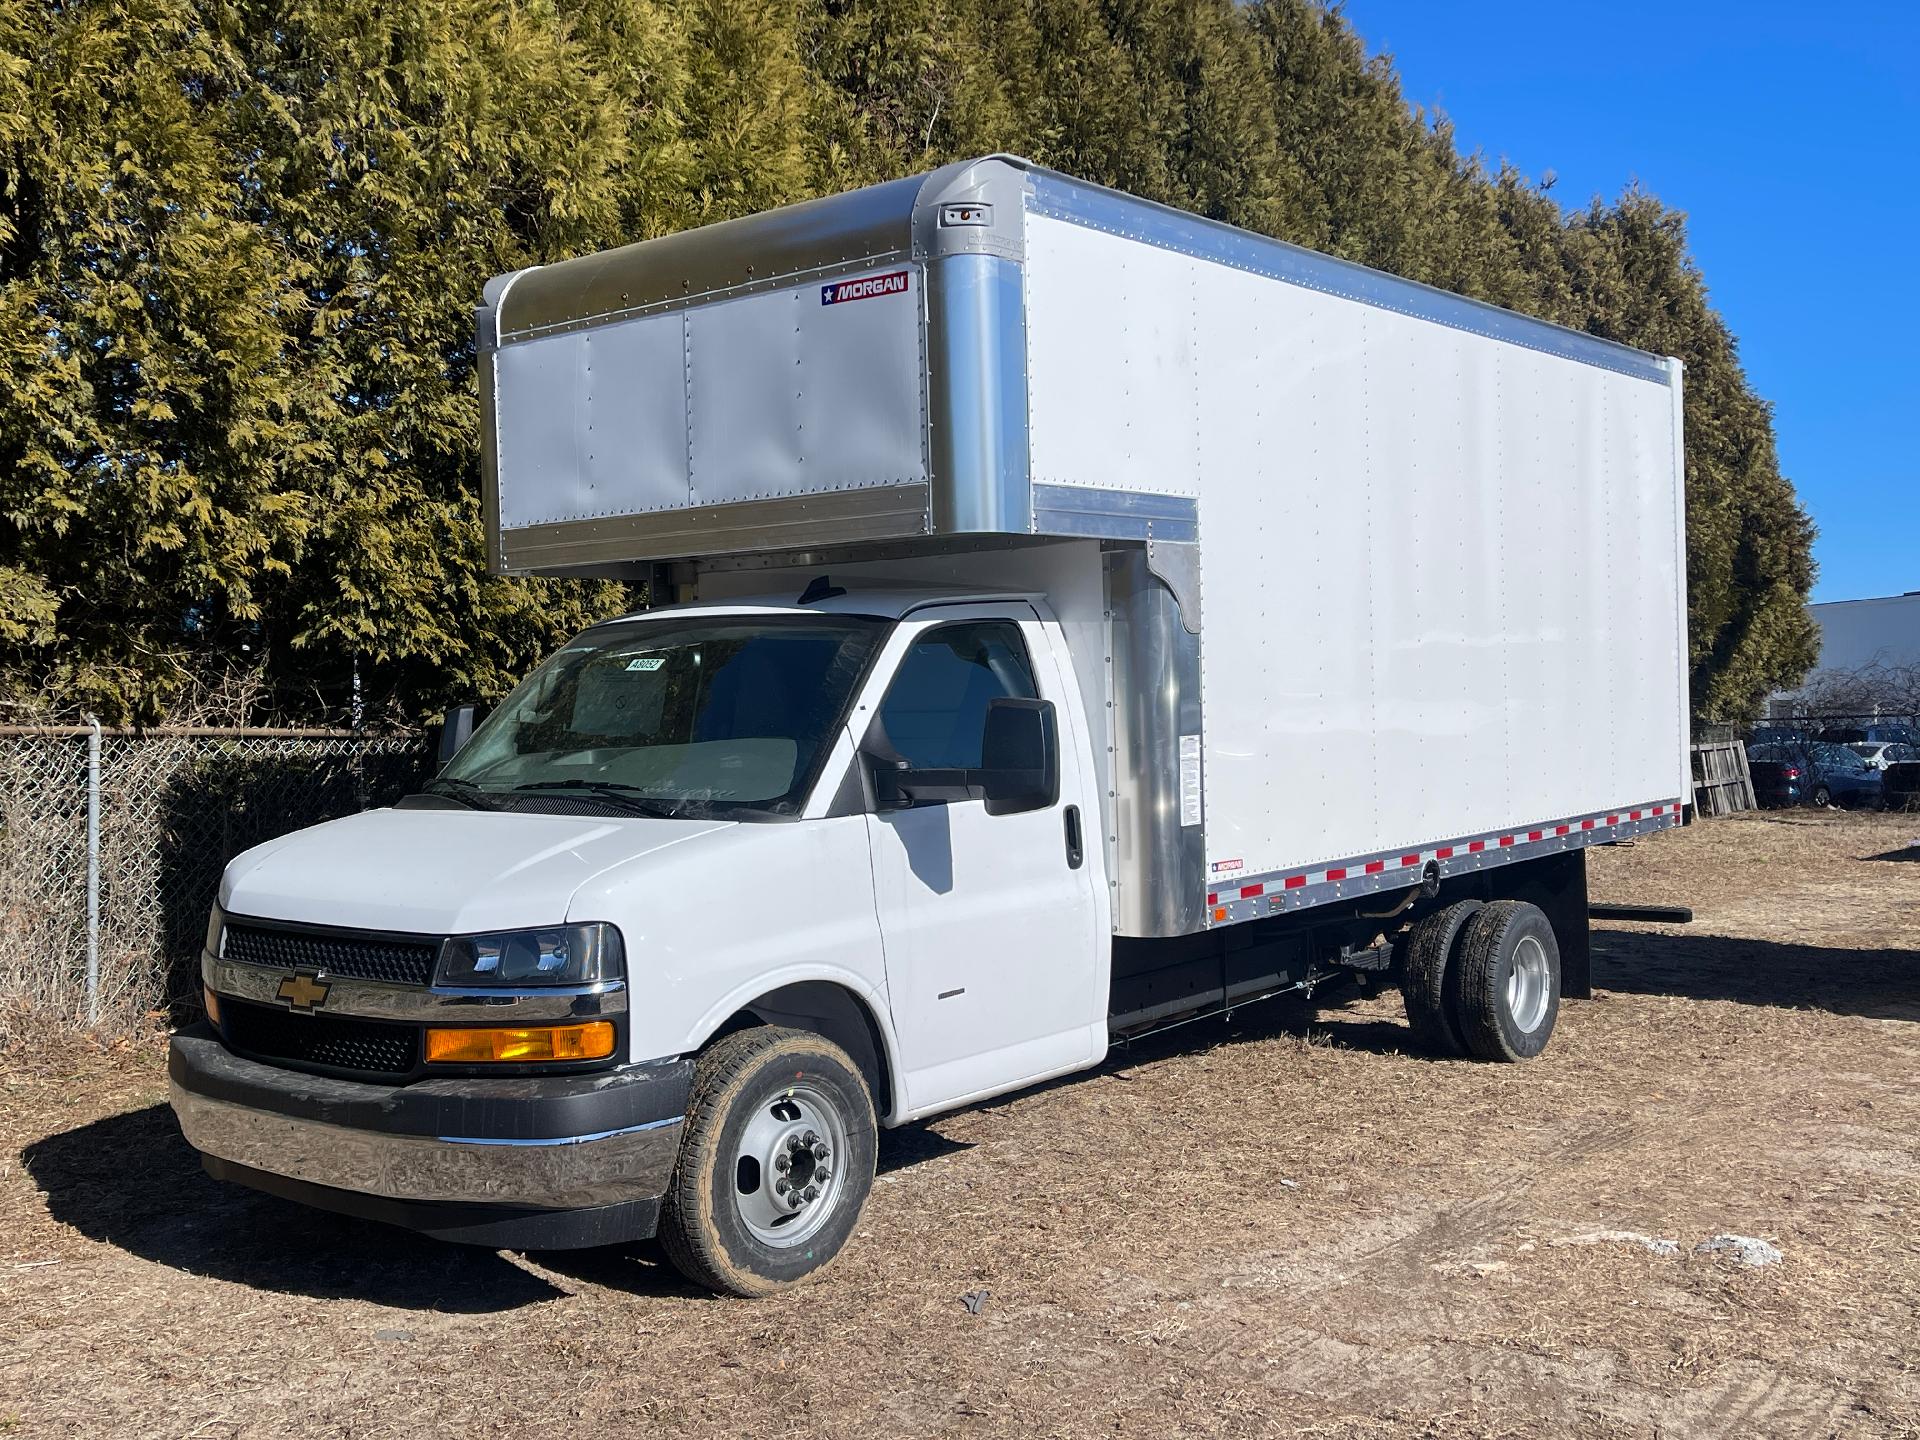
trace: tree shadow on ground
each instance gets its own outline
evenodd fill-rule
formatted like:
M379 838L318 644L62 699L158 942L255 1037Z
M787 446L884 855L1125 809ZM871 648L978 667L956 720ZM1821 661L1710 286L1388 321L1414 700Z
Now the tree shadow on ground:
M263 1289L322 1298L358 1298L401 1309L458 1313L496 1313L559 1297L566 1293L493 1251L444 1243L388 1226L341 1217L209 1178L180 1132L170 1107L153 1105L58 1133L27 1145L20 1154L24 1169L45 1196L51 1217L93 1239L174 1269Z
M1869 1018L1920 1021L1920 951L1899 948L1847 949L1712 935L1596 930L1593 935L1594 984L1612 991L1789 1008L1807 1008Z
M1920 862L1920 841L1905 847L1866 857L1867 862Z

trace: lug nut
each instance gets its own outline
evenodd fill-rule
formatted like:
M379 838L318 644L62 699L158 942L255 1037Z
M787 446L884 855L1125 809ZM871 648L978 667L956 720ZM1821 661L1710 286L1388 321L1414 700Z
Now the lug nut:
M791 1169L792 1161L789 1155L784 1152L776 1155L773 1161L774 1168L783 1174Z
M796 1189L789 1193L787 1197L787 1202L791 1208L798 1209L804 1202L804 1197L800 1191Z
M824 1161L829 1158L829 1150L824 1142L816 1142L812 1147L811 1153L817 1161Z
M814 1172L814 1179L823 1184L831 1178L831 1172L829 1168L824 1165L818 1165Z
M812 1130L805 1131L802 1143L808 1147L813 1147L819 1143L819 1138L816 1132Z
M811 1201L817 1198L819 1193L818 1186L810 1183L805 1190L805 1199Z
M786 1148L792 1152L798 1152L802 1147L802 1143L799 1136L790 1134L787 1138L786 1143Z
M783 1194L788 1190L789 1186L788 1181L784 1178L777 1178L774 1183L775 1192Z

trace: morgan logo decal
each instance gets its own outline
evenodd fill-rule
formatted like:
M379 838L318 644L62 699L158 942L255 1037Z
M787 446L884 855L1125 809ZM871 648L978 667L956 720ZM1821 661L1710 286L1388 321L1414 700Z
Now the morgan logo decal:
M280 983L276 992L279 999L286 1002L293 1010L310 1012L324 1003L331 985L312 976L297 974L286 976Z
M909 285L909 271L902 270L880 275L826 284L821 287L821 304L828 305L907 292Z

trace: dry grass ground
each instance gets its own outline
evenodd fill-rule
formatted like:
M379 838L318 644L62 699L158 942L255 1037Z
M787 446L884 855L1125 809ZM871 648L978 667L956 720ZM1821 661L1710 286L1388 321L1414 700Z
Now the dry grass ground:
M1597 937L1598 999L1568 1007L1548 1056L1522 1068L1433 1062L1406 1054L1396 1000L1260 1008L1119 1054L1099 1073L885 1137L882 1175L856 1243L823 1282L768 1303L710 1300L637 1253L499 1254L449 1248L209 1182L171 1124L157 1051L10 1071L0 1101L0 1433L168 1436L697 1435L1908 1436L1920 1434L1920 854L1920 819L1809 813L1737 817L1597 855L1595 898L1693 904L1693 927L1613 926ZM1785 1260L1757 1270L1691 1248L1723 1230L1771 1239ZM1676 1256L1617 1241L1572 1243L1611 1230L1678 1241ZM976 1315L960 1297L990 1290Z

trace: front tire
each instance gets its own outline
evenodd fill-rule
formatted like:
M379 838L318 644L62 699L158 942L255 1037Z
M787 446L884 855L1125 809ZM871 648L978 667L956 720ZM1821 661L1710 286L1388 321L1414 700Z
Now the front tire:
M1831 803L1831 790L1825 785L1820 785L1812 792L1811 803L1816 808L1827 808Z
M1479 1059L1514 1063L1537 1056L1546 1046L1557 1019L1560 989L1560 956L1551 924L1539 908L1522 901L1502 900L1485 906L1470 922L1461 940L1457 1017L1467 1049Z
M669 1261L688 1279L713 1291L747 1297L766 1296L809 1277L834 1260L851 1234L872 1183L877 1152L876 1122L869 1090L856 1064L842 1049L812 1032L758 1026L726 1036L704 1053L697 1062L676 1169L662 1203L659 1237Z

